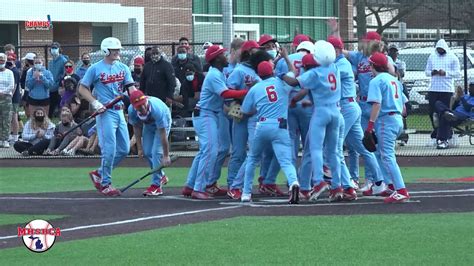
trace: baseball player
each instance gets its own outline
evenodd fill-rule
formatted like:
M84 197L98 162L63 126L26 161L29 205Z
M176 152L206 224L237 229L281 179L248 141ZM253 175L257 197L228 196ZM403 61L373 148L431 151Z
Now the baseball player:
M206 190L206 185L214 169L218 154L219 141L218 136L218 131L219 123L218 114L223 108L223 101L227 98L243 98L248 90L229 90L225 82L225 77L223 70L228 64L227 59L224 53L227 50L218 45L213 45L207 49L205 57L207 62L211 65L210 69L205 78L199 100L193 113L193 124L199 139L199 151L195 157L187 178L186 184L182 191L183 196L190 196L195 199L200 199L204 200L212 198Z
M291 99L291 106L300 100L311 90L311 94L314 103L313 112L307 139L307 148L309 146L312 165L313 179L314 186L311 192L311 200L315 200L325 191L330 188L323 178L323 145L327 145L328 153L328 161L333 178L340 179L340 162L337 153L337 149L339 134L340 112L338 108L341 95L340 73L334 63L336 56L334 48L330 43L322 40L315 43L315 52L314 57L319 67L313 68L297 78L290 77L291 72L283 77L286 82L293 86L299 85L303 89ZM330 197L339 195L339 191L335 190L330 190Z
M170 131L171 123L171 113L169 107L162 101L158 98L150 96L145 96L141 90L131 92L130 99L131 104L128 109L128 115L129 123L133 126L137 142L142 140L143 145L143 153L149 164L152 169L156 168L162 164L166 166L170 164L168 136ZM152 175L152 184L143 193L144 196L158 196L163 194L161 186L164 173L161 171Z
M89 173L91 179L96 189L105 196L119 196L121 192L113 187L111 177L112 171L129 152L129 136L123 110L123 104L119 103L106 110L103 105L123 93L127 89L131 92L135 91L134 83L129 68L119 61L121 44L119 39L112 37L107 37L101 43L101 50L104 55L104 59L93 65L87 70L84 76L81 80L78 93L92 105L93 109L101 113L96 119L98 137L102 155L100 168ZM93 94L89 89L93 84L94 88Z
M246 151L248 136L248 119L242 119L240 122L234 121L232 129L232 148L231 155L228 166L228 178L227 182L230 189L230 194L237 193L239 188L238 184L233 185L235 179L247 155ZM227 85L230 89L241 90L247 90L260 80L257 74L248 61L251 55L256 52L259 46L255 41L245 41L241 48L240 64L237 65L227 79Z
M364 157L365 165L373 175L375 185L363 192L365 196L374 195L378 195L384 192L386 188L376 159L374 154L369 152L362 144L363 132L360 121L361 117L361 110L356 101L356 90L354 80L354 74L350 63L341 52L344 47L342 40L340 38L333 36L328 37L328 42L332 44L336 51L336 59L335 63L339 70L341 75L341 83L342 97L340 103L341 111L344 121L344 129L342 139L352 149ZM341 161L342 167L341 173L343 181L344 180L350 179L350 175L344 162L344 160ZM345 194L343 195L350 196Z
M241 199L242 202L247 202L251 200L252 185L255 169L255 165L260 161L263 151L268 145L272 146L279 163L287 178L289 186L290 193L289 204L297 204L299 201L299 185L296 174L296 169L292 163L290 138L288 131L287 119L288 101L289 93L292 88L273 75L273 64L265 60L258 65L258 73L262 81L253 86L248 95L246 96L242 106L242 113L251 114L256 110L256 116L258 121L256 126L254 139L246 166L243 193Z
M383 44L381 41L381 36L376 32L367 32L367 34L363 37L361 45L362 47L362 51L350 51L342 50L343 54L347 57L351 64L357 67L357 71L356 72L359 85L359 105L361 109L361 124L362 128L366 128L369 120L371 106L367 102L367 98L369 83L372 78L372 74L370 70L370 64L368 61L369 56L374 52L379 52L383 49ZM370 189L373 184L376 174L371 171L371 168L366 168L366 183L364 187L359 190L363 192ZM395 73L393 66L393 64L389 64L389 73ZM359 155L351 152L350 155ZM355 161L355 158L351 158L350 161Z
M377 52L372 55L369 60L374 78L370 81L367 99L367 101L371 106L370 118L366 129L366 133L371 135L374 130L378 141L376 155L383 175L388 177L393 183L395 191L389 196L385 198L384 202L389 203L404 202L410 198L402 177L400 169L396 161L395 154L395 146L397 137L403 130L403 122L402 115L405 111L405 104L407 99L402 90L402 85L395 77L388 73L388 62L387 57L383 53Z

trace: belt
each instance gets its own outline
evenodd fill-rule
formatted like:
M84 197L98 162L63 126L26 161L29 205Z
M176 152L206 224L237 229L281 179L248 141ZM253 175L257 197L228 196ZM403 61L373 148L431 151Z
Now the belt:
M397 112L389 112L388 115L391 116L398 114Z
M341 99L343 100L347 100L349 102L355 102L355 99L352 97L349 97Z
M284 120L284 118L268 118L268 119L264 117L260 117L258 121L260 122L267 121L271 121L280 122Z
M359 100L366 102L368 98L366 97L368 96L363 96L359 98L361 99Z

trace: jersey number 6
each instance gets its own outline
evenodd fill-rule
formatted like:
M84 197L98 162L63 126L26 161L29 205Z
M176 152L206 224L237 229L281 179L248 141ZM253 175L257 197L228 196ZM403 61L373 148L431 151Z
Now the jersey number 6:
M331 90L334 91L335 91L337 87L336 84L336 77L335 75L331 73L331 74L328 75L328 81L331 85Z
M271 102L276 102L278 100L277 91L276 93L275 88L273 85L271 86L266 87L266 91L268 99Z

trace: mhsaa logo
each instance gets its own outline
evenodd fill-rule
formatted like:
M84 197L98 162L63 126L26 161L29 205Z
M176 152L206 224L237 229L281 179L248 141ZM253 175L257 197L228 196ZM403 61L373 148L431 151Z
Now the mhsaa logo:
M26 247L31 251L39 253L44 252L50 249L54 244L57 236L61 236L60 228L55 228L48 222L44 220L34 220L26 224L24 228L18 226L18 237L22 237L23 242Z

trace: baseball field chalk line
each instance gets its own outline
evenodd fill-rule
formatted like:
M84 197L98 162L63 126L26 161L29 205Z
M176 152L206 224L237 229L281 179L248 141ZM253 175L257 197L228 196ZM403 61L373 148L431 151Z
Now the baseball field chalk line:
M239 208L242 206L226 206L228 207L223 207L203 209L199 210L180 212L153 216L143 217L138 218L119 221L99 224L95 224L80 226L69 228L61 229L61 232L65 232L83 230L93 228L97 228L102 227L119 225L140 222L149 220L162 219L167 218L187 215L196 214L207 212L226 210L231 209ZM11 236L0 236L0 240L10 239L19 237L16 235Z
M386 204L383 202L359 202L337 203L318 203L310 204L312 203L306 204L291 204L271 205L259 203L250 203L228 202L221 202L220 204L224 205L245 206L261 208L276 208L299 207L309 207L332 206L343 206L366 205L375 205ZM402 204L415 203L421 203L421 201L414 200L410 200ZM289 200L285 200L286 203Z

